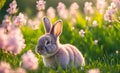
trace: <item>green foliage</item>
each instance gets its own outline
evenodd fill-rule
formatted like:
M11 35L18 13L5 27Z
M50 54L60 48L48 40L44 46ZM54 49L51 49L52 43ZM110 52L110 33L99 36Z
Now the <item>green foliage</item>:
M0 0L0 9L3 7L6 1L7 0Z

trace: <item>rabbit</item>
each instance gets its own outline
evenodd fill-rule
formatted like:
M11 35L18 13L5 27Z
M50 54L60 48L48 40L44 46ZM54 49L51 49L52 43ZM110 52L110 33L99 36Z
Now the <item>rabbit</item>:
M36 47L36 52L40 55L42 55L44 65L47 67L52 67L56 68L60 65L61 67L65 69L71 65L72 64L76 67L85 66L85 62L84 58L82 54L75 46L68 44L60 44L59 39L59 37L62 32L62 20L59 20L52 26L49 19L46 17L43 18L45 29L45 35L42 35L39 39L38 43Z

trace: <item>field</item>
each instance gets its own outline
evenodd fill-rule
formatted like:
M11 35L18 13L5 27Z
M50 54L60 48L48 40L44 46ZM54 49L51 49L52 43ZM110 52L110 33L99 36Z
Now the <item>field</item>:
M120 1L118 0L109 1L109 2L102 0L100 4L100 0L96 0L96 2L88 2L84 2L84 7L80 10L79 4L78 6L76 2L72 2L71 6L67 6L67 8L63 2L59 2L57 8L49 8L49 12L45 7L44 8L45 4L50 4L47 1L46 3L42 0L40 0L36 3L36 7L38 11L38 15L34 16L31 20L27 14L20 13L18 9L13 11L9 9L7 11L6 16L4 16L4 18L0 23L1 23L0 32L0 73L52 73L120 73L120 21ZM69 43L77 47L82 53L85 59L86 65L83 67L75 68L73 65L71 68L63 69L59 66L58 69L49 68L45 67L42 60L42 56L36 53L35 50L39 37L45 34L43 19L46 15L50 20L53 25L57 20L62 20L63 24L63 28L62 33L60 36L60 42L63 44ZM30 62L33 65L27 66L22 62L27 62L26 64L30 65L29 64L29 62L27 59L34 60ZM19 71L18 68L22 68ZM2 64L3 62L6 63L6 64ZM14 9L18 8L20 7L14 7L16 8ZM1 20L3 17L0 18ZM12 5L15 6L15 4ZM4 9L4 4L3 7Z

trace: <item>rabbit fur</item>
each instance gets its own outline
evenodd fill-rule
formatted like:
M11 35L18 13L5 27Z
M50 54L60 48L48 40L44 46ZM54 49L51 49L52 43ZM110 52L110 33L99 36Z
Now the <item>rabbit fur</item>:
M69 44L60 44L59 39L59 37L62 31L62 22L63 21L59 20L52 26L48 18L46 17L43 18L43 19L46 32L46 34L40 37L38 43L36 47L36 52L41 55L42 55L44 65L47 67L52 67L56 68L60 65L62 68L66 68L70 66L72 63L76 66L75 67L83 66L85 65L85 61L83 56L81 52L74 46Z

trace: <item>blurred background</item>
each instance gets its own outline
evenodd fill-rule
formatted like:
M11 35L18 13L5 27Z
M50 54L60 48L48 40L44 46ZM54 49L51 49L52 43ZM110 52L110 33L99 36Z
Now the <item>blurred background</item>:
M28 15L29 18L31 18L35 16L38 10L36 8L36 1L38 0L16 0L18 5L17 8L18 6L19 12L22 12ZM45 12L48 8L48 7L52 6L53 7L56 9L59 2L63 2L66 6L68 9L69 7L73 2L77 2L79 6L80 11L83 12L84 4L85 1L86 1L90 2L88 1L93 2L93 7L94 5L96 1L96 0L45 0L46 2ZM7 12L5 11L9 8L9 4L13 1L11 0L0 0L0 24L1 22L4 17L4 16ZM108 0L105 1L109 2L111 0L106 1Z

